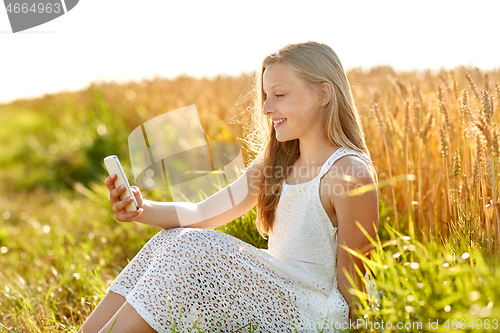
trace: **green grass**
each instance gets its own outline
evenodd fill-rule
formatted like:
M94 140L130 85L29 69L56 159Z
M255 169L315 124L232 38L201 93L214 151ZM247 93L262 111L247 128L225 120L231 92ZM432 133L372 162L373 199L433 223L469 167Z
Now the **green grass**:
M0 239L0 266L4 268L0 272L0 320L6 331L33 332L71 331L80 325L104 295L107 287L126 264L159 229L133 223L119 223L114 220L107 201L106 190L103 185L96 183L90 192L94 197L72 192L54 194L40 190L31 194L19 195L8 209L2 201L1 212L10 212L10 218L2 220ZM424 244L407 235L398 234L386 224L386 231L391 237L391 243L377 242L377 249L366 263L373 273L373 277L380 299L364 304L362 313L367 322L421 322L426 325L438 319L443 332L447 321L452 324L454 319L484 323L486 319L500 318L500 309L497 305L500 301L500 273L497 262L489 262L480 247L470 247L467 242L457 243L457 239L448 239L446 245L437 240L429 240ZM260 247L265 247L265 243L253 227L254 209L243 217L219 229Z
M373 242L376 247L369 258L358 254L368 269L371 279L374 283L375 294L370 297L363 292L352 290L362 298L362 312L363 324L389 322L395 324L399 322L416 324L421 322L423 331L448 332L455 328L461 331L488 332L497 331L500 326L500 293L498 261L490 262L482 247L471 247L466 243L457 242L457 239L438 240L416 241L414 236L402 235L386 224L386 230L391 236L391 241L384 242L379 239ZM396 331L419 332L422 329L415 328ZM371 288L366 284L367 290Z
M159 229L134 223L120 223L115 221L107 197L107 190L103 185L96 183L92 188L93 198L69 191L65 193L53 194L40 190L34 193L13 198L13 204L7 209L3 202L0 209L3 214L0 238L0 266L5 269L0 270L0 322L9 329L30 332L70 331L80 325L104 295L107 287L126 264ZM256 213L252 210L237 220L218 229L253 243L257 246L265 247L265 243L249 222ZM31 203L27 208L26 202Z

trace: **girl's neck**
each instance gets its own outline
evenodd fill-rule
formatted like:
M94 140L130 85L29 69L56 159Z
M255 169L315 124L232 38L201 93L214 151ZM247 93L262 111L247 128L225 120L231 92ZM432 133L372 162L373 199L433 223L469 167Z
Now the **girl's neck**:
M327 160L339 147L327 142L315 140L316 141L299 140L300 154L297 163L301 165L314 167L323 165Z

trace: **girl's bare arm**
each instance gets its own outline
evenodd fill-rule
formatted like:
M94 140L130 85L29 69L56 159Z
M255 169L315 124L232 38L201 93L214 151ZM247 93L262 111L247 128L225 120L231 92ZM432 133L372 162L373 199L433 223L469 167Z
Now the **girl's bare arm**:
M372 190L361 194L351 195L347 195L350 190L354 190L356 184L365 185L373 185L374 181L365 163L356 157L346 156L334 163L335 171L339 176L332 179L333 184L331 188L336 189L331 196L331 201L335 209L338 223L338 242L337 265L338 289L343 295L350 308L350 319L355 321L354 311L356 299L347 291L352 287L344 273L344 269L354 278L357 288L363 290L361 280L356 271L355 266L358 266L362 273L365 274L361 260L351 255L343 246L343 245L355 251L358 250L364 251L370 247L370 242L355 223L357 220L373 239L376 239L376 228L378 231L378 205L377 190ZM348 177L353 177L351 182L347 181ZM338 188L343 188L339 196Z
M188 227L208 229L212 229L228 223L241 216L251 209L257 204L257 200L260 189L260 166L255 160L238 179L228 186L234 197L240 196L244 196L243 200L235 206L224 208L221 212L221 207L227 206L228 195L226 191L222 190L216 193L199 203L177 202L157 202L143 199L138 187L131 186L140 208L138 212L126 212L124 207L131 202L126 199L121 202L119 196L125 190L122 188L114 188L114 177L111 176L106 179L105 183L110 191L110 201L117 220L124 222L131 222L133 221L166 229L183 226Z

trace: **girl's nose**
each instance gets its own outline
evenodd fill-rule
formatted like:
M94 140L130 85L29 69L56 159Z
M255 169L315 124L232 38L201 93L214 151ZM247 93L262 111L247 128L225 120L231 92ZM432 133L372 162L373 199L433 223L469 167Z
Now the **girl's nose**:
M272 102L271 104L268 98L264 103L262 111L264 115L269 116L274 112L275 112L275 108L273 104L272 106Z

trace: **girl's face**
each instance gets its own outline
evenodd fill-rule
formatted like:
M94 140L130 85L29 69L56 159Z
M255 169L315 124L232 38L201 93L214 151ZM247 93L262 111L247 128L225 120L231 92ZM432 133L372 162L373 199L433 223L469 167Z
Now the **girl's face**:
M299 77L292 69L281 63L276 63L266 68L263 75L263 88L266 98L262 111L266 116L270 117L273 122L276 133L276 139L281 142L297 139L316 136L323 131L320 121L319 113L320 109L320 101L319 90L307 86L306 81Z

